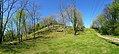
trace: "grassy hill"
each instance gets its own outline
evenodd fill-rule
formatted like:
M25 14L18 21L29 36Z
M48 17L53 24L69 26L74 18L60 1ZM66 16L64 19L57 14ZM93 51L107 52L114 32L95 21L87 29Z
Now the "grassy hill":
M42 36L38 38L35 40L30 40L24 41L24 42L17 45L0 45L0 54L118 54L119 52L119 46L117 46L108 42L105 40L101 38L96 36L96 32L92 29L85 29L85 31L79 35L74 36L73 34L69 33L65 34L67 33L61 32L51 32L47 34L44 36Z

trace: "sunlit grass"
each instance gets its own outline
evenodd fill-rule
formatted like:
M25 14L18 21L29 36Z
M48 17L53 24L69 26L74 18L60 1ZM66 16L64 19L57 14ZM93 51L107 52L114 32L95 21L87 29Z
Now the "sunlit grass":
M103 39L96 36L96 32L90 29L86 29L84 33L82 33L79 35L74 36L73 34L66 34L62 32L54 32L50 33L44 37L39 38L34 41L31 40L25 41L22 43L18 45L12 45L5 47L7 46L2 45L0 48L0 53L6 54L10 53L8 54L118 54L119 52L119 46L117 46L108 42Z

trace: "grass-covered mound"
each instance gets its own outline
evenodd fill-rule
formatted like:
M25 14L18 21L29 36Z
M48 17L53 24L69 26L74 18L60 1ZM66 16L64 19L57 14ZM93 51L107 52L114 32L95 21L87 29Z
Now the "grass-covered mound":
M84 33L82 33L79 35L74 36L73 34L67 34L69 33L65 34L64 32L54 32L50 33L45 36L39 38L33 41L34 40L29 40L25 41L22 43L15 45L0 45L0 54L118 54L119 52L119 46L117 46L108 42L103 39L96 36L96 32L93 30L89 29L85 29Z

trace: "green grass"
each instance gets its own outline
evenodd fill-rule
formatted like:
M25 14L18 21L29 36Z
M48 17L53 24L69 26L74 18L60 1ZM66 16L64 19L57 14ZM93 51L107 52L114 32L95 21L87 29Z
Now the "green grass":
M79 35L74 36L73 34L68 34L70 33L66 34L61 32L54 32L49 34L44 37L41 37L35 40L36 41L31 40L25 41L23 43L16 45L0 45L0 54L118 54L119 52L119 46L113 44L108 42L108 41L105 40L96 36L96 32L95 31L90 29L86 29L84 33L82 33Z
M110 37L119 38L119 36L112 36Z

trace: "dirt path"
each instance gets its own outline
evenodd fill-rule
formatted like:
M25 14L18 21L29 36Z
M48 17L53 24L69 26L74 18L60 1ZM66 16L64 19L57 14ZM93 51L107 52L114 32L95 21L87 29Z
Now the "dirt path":
M103 36L98 33L96 35L102 38L110 40L114 42L119 42L119 38L115 38Z

